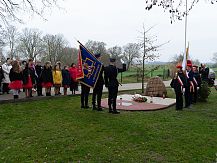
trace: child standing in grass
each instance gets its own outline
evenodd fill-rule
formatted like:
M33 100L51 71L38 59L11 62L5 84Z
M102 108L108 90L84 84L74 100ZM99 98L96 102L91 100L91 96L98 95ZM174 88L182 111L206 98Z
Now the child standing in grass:
M22 68L20 66L18 61L13 61L12 63L12 67L9 74L10 81L11 81L9 85L9 88L13 90L13 93L14 99L18 99L19 97L19 91L22 87L22 81L23 77L22 72Z
M76 78L77 78L77 76L78 72L76 71L78 71L75 63L72 63L70 68L69 69L70 74L71 78L70 90L72 91L72 94L75 94L75 91L78 90L78 82Z
M54 86L55 96L59 95L60 89L62 82L62 73L59 65L57 63L54 67L52 74L53 74L53 82Z
M45 64L44 69L42 71L41 76L42 82L42 86L45 88L46 96L51 96L51 88L53 84L53 78L52 73L51 62L47 61Z
M71 77L68 69L68 66L64 66L64 69L62 71L62 85L64 89L64 95L67 95L67 88L71 87L70 86L71 81Z
M33 60L31 59L29 59L27 64L26 65L25 69L23 71L23 88L25 88L25 94L27 98L30 97L32 97L32 89L34 86L36 77L35 75L35 71L33 67Z

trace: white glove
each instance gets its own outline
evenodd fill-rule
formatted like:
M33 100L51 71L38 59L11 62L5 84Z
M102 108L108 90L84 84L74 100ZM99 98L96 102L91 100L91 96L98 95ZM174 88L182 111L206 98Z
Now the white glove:
M183 88L182 92L184 95L185 91L185 88Z

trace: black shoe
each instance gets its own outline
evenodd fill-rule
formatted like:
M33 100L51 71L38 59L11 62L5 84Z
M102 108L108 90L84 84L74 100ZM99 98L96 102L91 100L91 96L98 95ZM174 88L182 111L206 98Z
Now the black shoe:
M83 110L85 108L82 104L81 107Z
M18 95L14 95L14 99L18 99L19 96Z
M112 109L111 111L110 109L108 113L113 113Z
M120 114L120 112L118 111L113 111L113 114Z
M96 106L94 104L92 107L93 110L97 110Z
M86 109L89 109L89 106L85 106Z
M100 107L96 110L98 111L102 111L104 110Z

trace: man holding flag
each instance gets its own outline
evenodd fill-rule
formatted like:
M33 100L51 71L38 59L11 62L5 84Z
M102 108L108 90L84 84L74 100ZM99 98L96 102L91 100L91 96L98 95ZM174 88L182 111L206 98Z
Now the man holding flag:
M102 65L100 61L98 61L96 57L90 52L78 41L79 45L80 44L79 48L78 59L78 72L77 79L81 84L81 108L89 108L88 101L88 99L90 88L95 88L97 82L102 68Z
M103 75L104 67L102 64L102 68L99 74L99 76L95 86L93 90L92 99L92 104L93 110L102 111L101 104L102 93L103 89L104 82ZM96 56L95 57L99 60L101 59L101 55L102 54L98 53L94 55ZM96 105L96 100L97 102L97 108Z
M195 87L194 89L193 78L194 74L192 70L192 64L191 60L187 60L187 64L186 75L187 82L185 90L185 108L191 108L192 101L192 97L194 92Z

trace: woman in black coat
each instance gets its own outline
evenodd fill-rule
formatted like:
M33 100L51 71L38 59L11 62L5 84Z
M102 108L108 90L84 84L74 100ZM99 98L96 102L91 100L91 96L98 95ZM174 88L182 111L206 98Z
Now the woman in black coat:
M41 76L42 82L42 86L45 88L46 96L51 96L51 88L53 84L53 77L52 73L51 62L47 61L49 62L46 62L43 70L42 71Z
M22 87L23 87L22 82L23 77L22 70L20 66L18 61L13 61L12 64L12 69L11 67L9 75L10 81L9 88L13 91L14 99L18 99L19 97L19 92Z
M0 92L2 92L1 88L1 84L3 77L4 79L3 69L2 71L2 66L0 66Z
M64 66L64 69L62 71L62 85L64 88L64 95L67 95L67 88L69 88L71 83L71 78L68 68L68 66Z
M35 69L33 67L33 62L34 61L30 60L29 61L26 65L25 69L23 71L23 88L25 89L25 93L27 98L31 96L32 90L32 89L36 83L36 76Z

